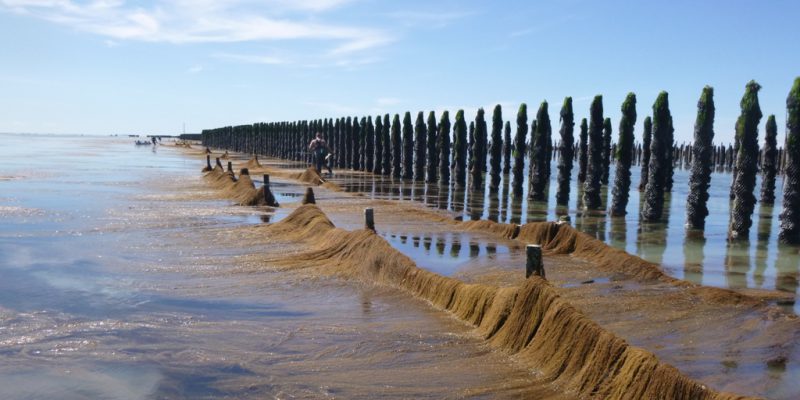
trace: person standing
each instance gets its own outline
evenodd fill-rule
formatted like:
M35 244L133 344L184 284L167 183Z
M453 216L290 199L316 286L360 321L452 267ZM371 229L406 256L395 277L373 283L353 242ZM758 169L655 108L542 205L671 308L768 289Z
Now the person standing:
M314 139L309 143L308 149L312 154L315 169L318 174L321 174L321 172L323 165L326 165L330 174L332 174L330 167L326 164L326 159L329 153L331 153L330 148L327 143L323 138L321 133L317 131L315 139Z

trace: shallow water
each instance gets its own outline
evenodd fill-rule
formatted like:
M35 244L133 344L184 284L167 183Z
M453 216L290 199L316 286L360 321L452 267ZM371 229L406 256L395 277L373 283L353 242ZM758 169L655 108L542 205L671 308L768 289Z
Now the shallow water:
M509 197L509 177L504 175L499 190L490 191L487 181L481 190L476 191L403 180L343 170L336 171L331 180L348 191L365 193L375 199L405 199L419 201L431 207L452 211L465 220L487 219L507 223L522 223L533 221L555 220L564 215L569 215L573 226L611 245L661 265L670 275L700 284L719 287L740 288L775 289L798 295L800 272L800 247L781 245L777 242L778 218L782 205L782 176L777 177L775 206L758 205L753 216L749 242L728 245L727 238L730 204L728 197L732 176L729 172L713 172L710 190L709 211L704 232L688 232L685 228L685 200L688 194L688 182L690 170L675 168L673 191L667 198L663 223L644 223L639 219L640 193L635 189L639 184L641 167L632 167L632 186L626 216L612 218L601 212L585 213L579 203L583 188L577 183L577 164L573 171L569 207L555 207L555 196L557 165L554 159L547 203L527 200L527 181L524 185L524 194L522 198ZM603 200L606 208L611 200L610 189L603 186ZM800 311L800 307L784 302L785 306ZM614 182L614 169L612 164L609 182ZM755 193L760 193L760 178Z
M239 243L235 230L280 217L287 211L238 207L215 199L201 180L197 162L171 147L132 146L133 139L1 135L7 152L0 173L0 399L266 398L377 398L438 398L455 396L506 397L551 393L537 384L528 372L510 365L505 357L486 350L464 325L396 291L325 279L305 279L285 273L236 273L242 255L283 251L283 246ZM292 201L303 188L277 182L272 184L279 201Z

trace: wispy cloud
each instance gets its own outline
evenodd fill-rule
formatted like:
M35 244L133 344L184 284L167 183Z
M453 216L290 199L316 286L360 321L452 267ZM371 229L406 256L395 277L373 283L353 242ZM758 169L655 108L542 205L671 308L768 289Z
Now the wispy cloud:
M391 97L385 97L381 98L378 98L375 103L379 106L385 107L390 106L394 106L399 104L403 101L399 99Z
M129 4L121 0L95 0L87 2L80 2L73 0L0 0L0 8L70 27L74 29L100 35L108 39L107 45L116 41L127 40L150 42L185 43L225 43L294 40L319 40L331 43L330 55L339 55L362 51L387 44L393 39L384 30L320 22L315 14L343 6L353 0L268 0L257 2L250 0L157 0L148 7Z
M344 105L336 103L322 102L313 102L305 102L305 106L306 105L320 109L326 111L338 114L353 114L359 111L357 108Z
M202 72L204 69L202 65L195 65L187 69L187 73L194 74Z
M565 15L565 16L544 20L547 22L538 23L526 28L511 32L508 36L511 38L515 38L525 36L536 33L549 30L554 28L560 25L566 24L573 21L579 19L574 15Z
M435 28L443 28L458 20L475 15L476 13L472 11L457 11L443 12L431 11L427 12L411 11L396 11L386 15L408 26L425 26Z
M258 64L273 65L285 64L290 61L283 58L265 55L240 54L222 53L212 54L213 58L224 60L246 63Z

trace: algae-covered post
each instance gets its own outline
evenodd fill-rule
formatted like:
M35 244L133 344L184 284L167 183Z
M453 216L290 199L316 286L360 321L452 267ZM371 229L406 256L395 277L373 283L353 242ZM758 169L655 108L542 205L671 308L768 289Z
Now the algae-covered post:
M504 126L503 153L503 174L509 174L511 167L511 152L512 148L511 131L510 121L506 121Z
M638 187L639 191L644 191L646 187L649 174L649 166L651 154L652 123L651 117L647 116L644 120L643 132L642 153L640 164L641 164L640 183Z
M780 242L790 244L800 244L800 76L795 81L786 101L787 107L787 118L786 125L787 133L785 149L786 154L783 199L783 209L780 215L780 227L779 238Z
M578 162L579 170L577 179L579 183L584 183L586 178L588 163L588 126L586 118L582 118L580 126L578 154Z
M596 95L593 100L590 107L589 144L587 167L587 174L584 189L584 206L588 209L598 209L602 208L601 196L600 195L601 190L603 139L603 116L602 95Z
M751 80L746 86L745 94L741 101L741 114L737 121L736 128L737 140L739 144L739 150L736 161L737 171L734 182L734 192L735 196L731 210L731 216L728 236L729 240L748 240L749 230L752 224L752 214L754 210L756 200L754 192L756 181L758 151L759 153L758 138L758 125L762 116L758 99L758 92L762 86Z
M437 147L438 143L437 126L435 112L430 110L427 120L427 159L426 169L427 171L426 182L431 183L435 183L438 178L437 170L438 168L438 158L439 152Z
M698 108L694 131L694 142L692 146L693 157L687 202L686 228L691 229L704 229L705 219L708 214L707 202L709 198L709 190L713 167L712 156L714 149L713 145L714 133L713 126L715 115L715 107L713 97L713 88L707 85L703 90L698 104Z
M503 144L502 131L503 125L501 105L497 104L494 108L493 112L492 121L491 146L490 151L490 189L495 190L499 187L502 171L502 158Z
M514 158L512 188L512 195L515 197L520 197L523 193L523 188L524 158L526 150L525 138L527 134L527 107L525 103L522 103L519 108L517 116L517 128L514 141Z
M364 209L365 221L365 228L370 230L375 231L375 227L374 214L373 208L366 208Z
M375 142L375 128L373 124L372 118L373 117L369 116L366 121L366 133L365 137L364 158L364 169L368 172L374 173L374 158L375 152L374 148Z
M609 182L610 166L612 154L612 137L613 131L610 118L605 118L603 121L603 133L602 164L601 185L608 185Z
M360 170L361 168L360 161L361 163L360 154L360 146L362 134L362 127L359 121L358 117L353 117L352 135L351 140L352 140L351 167L354 170Z
M473 190L483 188L483 168L482 164L485 165L485 151L487 127L485 119L485 113L483 108L479 108L476 115L474 137L475 142L472 150L474 162L470 171L471 174L470 185Z
M651 142L651 151L648 170L648 181L646 185L644 203L640 214L644 222L653 222L661 219L664 206L664 190L669 168L670 156L672 149L671 137L673 128L667 92L662 91L658 96L653 106L653 132Z
M531 142L530 170L529 189L528 197L533 200L540 201L546 200L545 191L546 186L549 182L549 177L545 168L547 161L547 142L551 128L547 101L543 101L538 110Z
M449 185L450 181L450 160L451 146L450 137L451 125L449 117L449 112L445 109L441 117L438 129L438 142L437 146L439 153L439 181L440 185Z
M353 122L351 117L346 117L345 121L344 130L345 134L344 143L344 151L342 155L344 158L344 168L351 169L353 166L352 160L353 148Z
M424 181L425 177L425 171L427 152L427 128L424 119L424 114L421 110L417 116L414 128L414 133L415 137L414 142L414 180L419 181Z
M558 205L564 206L568 204L570 189L570 182L573 165L574 151L574 117L571 97L566 97L560 111L560 120L561 124L560 131L561 140L559 148L558 173L557 182L558 180L558 190L556 194L556 201Z
M382 174L386 176L390 175L392 172L392 149L393 143L390 131L391 129L390 120L390 116L388 113L383 116L382 140L383 144L382 167Z
M542 250L541 245L534 244L530 244L526 246L526 279L533 275L539 276L545 279L545 273L543 265L542 254Z
M392 162L391 175L395 178L401 178L402 154L402 147L401 128L399 114L395 114L392 121L391 128L391 143L392 153L391 164Z
M428 113L428 126L424 129L428 132L428 136L425 140L428 146L427 153L427 160L425 165L426 173L425 182L431 183L435 183L438 178L439 158L439 151L437 147L438 143L438 128L436 125L436 114L432 111Z
M374 162L372 172L377 175L383 174L383 155L384 151L383 130L383 125L381 116L377 116L375 119L375 123L374 152Z
M672 192L673 183L675 159L676 155L674 136L674 128L667 131L667 143L671 143L666 155L668 158L666 162L667 170L665 178L664 186L664 190L668 193ZM673 125L671 117L670 119L670 126Z
M467 147L467 127L463 110L458 110L456 115L453 129L454 133L454 139L453 148L454 152L453 161L455 173L454 176L455 184L464 188L466 181Z
M777 125L774 115L769 115L765 128L765 146L762 155L763 160L762 167L761 204L774 205L775 195L775 182L778 166L777 131Z
M473 154L475 147L475 125L474 121L470 121L468 128L467 139L468 137L467 146L467 168L466 170L468 174L472 169L474 163L474 159Z
M634 93L629 93L623 103L621 111L621 117L619 127L619 137L616 150L615 178L614 185L612 192L612 203L610 209L611 216L625 216L629 197L631 178L631 167L633 154L634 132L634 128L637 116L636 111L636 97Z
M411 119L411 115L409 111L406 111L404 115L402 129L402 144L403 148L402 161L402 177L405 179L413 179L413 158L414 146L413 127Z

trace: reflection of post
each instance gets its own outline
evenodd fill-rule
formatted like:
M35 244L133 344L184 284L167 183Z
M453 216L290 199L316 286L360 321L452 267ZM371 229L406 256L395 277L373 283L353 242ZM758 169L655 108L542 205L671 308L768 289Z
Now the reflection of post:
M470 250L470 257L476 257L479 255L480 251L480 247L478 243L474 242L470 242L469 248Z
M497 192L496 190L490 190L489 195L488 193L489 198L488 207L488 219L495 222L499 222L498 221L500 210L500 203Z
M627 225L626 220L624 216L620 217L611 217L610 238L610 246L617 248L624 250L628 250L625 248L627 241Z
M444 255L444 254L446 243L445 239L441 237L437 237L435 246L438 254L440 255Z
M481 187L474 188L466 193L467 199L467 212L469 215L471 220L480 220L483 214L485 190L485 186L479 186Z
M454 212L458 213L462 213L464 209L465 191L463 187L457 187L457 185L451 185L453 193L453 199L452 208Z
M732 289L743 288L747 287L746 274L750 268L749 243L733 241L728 243L726 247L725 266L725 272L727 287Z
M499 222L504 223L508 223L509 213L508 214L509 204L509 188L508 175L503 176L503 184L502 193L500 197L500 209Z
M444 185L438 185L436 192L436 207L439 209L446 210L448 206L448 199L450 194L448 186Z
M759 287L763 287L764 277L764 273L767 267L768 249L769 240L771 235L771 228L773 213L773 206L762 203L759 208L759 221L757 229L756 257L755 262L755 270L753 274L754 283Z
M510 199L510 207L508 211L509 217L509 223L517 224L521 223L522 211L522 196L516 196L512 195Z
M526 246L527 263L526 264L526 278L528 278L532 275L536 275L545 278L545 272L543 267L542 258L541 246L539 245L531 244Z
M431 250L431 241L432 243L431 237L427 237L427 236L423 238L423 246L427 253L428 252Z
M795 247L779 244L778 247L778 255L776 263L776 289L791 293L796 293L799 285L798 282L798 260L797 251Z
M663 257L666 247L667 224L662 222L644 222L640 219L639 236L637 240L639 256L648 261L658 264L663 263Z
M706 241L702 231L687 230L684 240L683 248L684 256L684 279L696 284L703 284L704 255L704 249Z

